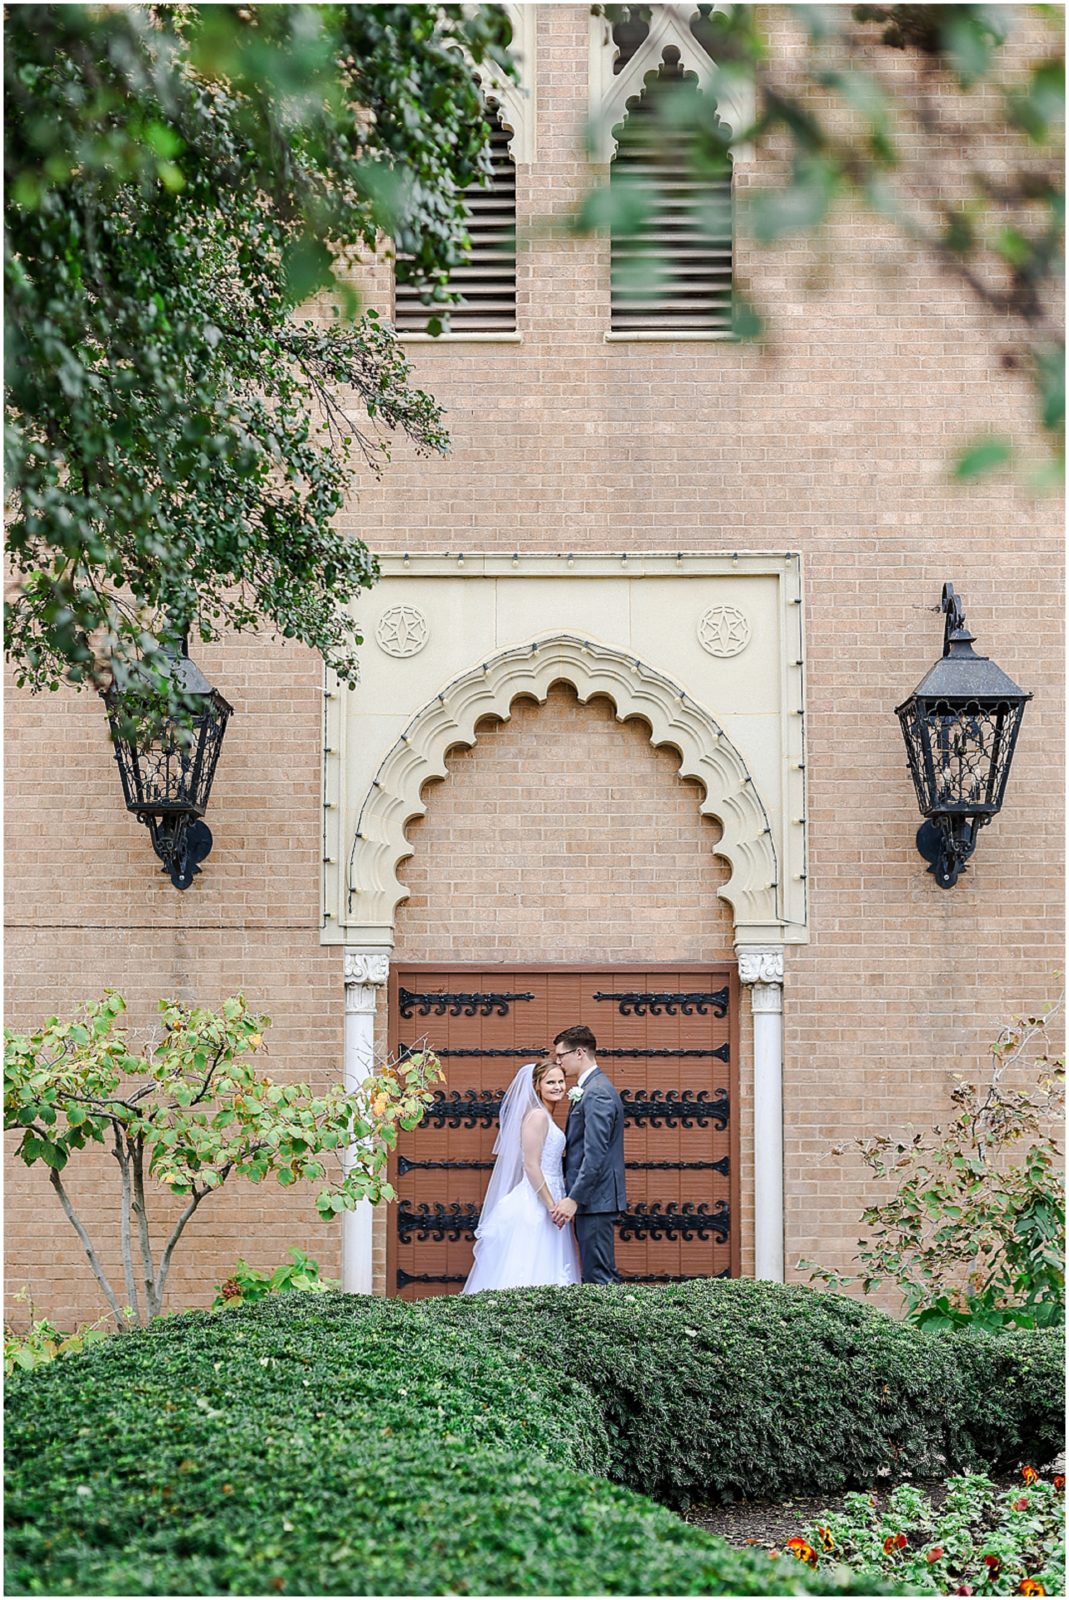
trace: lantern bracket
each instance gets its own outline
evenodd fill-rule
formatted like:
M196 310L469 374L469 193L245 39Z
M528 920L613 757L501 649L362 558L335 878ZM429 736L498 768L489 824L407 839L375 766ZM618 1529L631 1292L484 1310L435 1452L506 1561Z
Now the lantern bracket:
M959 633L967 633L965 615L960 597L956 593L952 583L944 581L940 606L946 617L944 629L943 652L944 657L949 655L953 635ZM976 637L970 634L970 641Z
M211 831L204 822L182 815L163 818L147 815L140 818L148 827L153 848L162 865L161 870L168 874L175 888L185 891L192 883L194 876L200 872L200 864L210 853L213 841Z
M919 853L929 864L928 869L941 889L950 889L955 885L975 849L978 831L989 819L983 816L959 817L939 815L922 823L916 834L916 846Z

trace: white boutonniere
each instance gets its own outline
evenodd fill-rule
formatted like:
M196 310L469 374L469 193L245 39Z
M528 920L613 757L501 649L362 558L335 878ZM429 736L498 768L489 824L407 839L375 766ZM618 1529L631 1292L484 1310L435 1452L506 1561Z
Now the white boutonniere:
M584 1089L577 1085L568 1090L568 1098L573 1105L577 1105L584 1093Z

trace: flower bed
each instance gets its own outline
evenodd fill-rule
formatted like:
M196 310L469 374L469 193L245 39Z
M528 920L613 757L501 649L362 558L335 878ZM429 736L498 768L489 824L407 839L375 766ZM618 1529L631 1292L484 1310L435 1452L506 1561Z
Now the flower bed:
M8 1389L8 1593L369 1594L510 1593L899 1593L893 1579L733 1549L616 1482L679 1488L717 1471L715 1451L730 1444L726 1478L742 1471L821 1478L820 1455L847 1449L847 1466L830 1464L836 1482L857 1463L926 1460L967 1436L978 1356L966 1382L955 1360L956 1337L919 1334L838 1297L769 1285L713 1282L672 1288L534 1290L410 1305L335 1294L273 1298L251 1307L171 1318L13 1380ZM1057 1405L1032 1392L1047 1384L1049 1361L1022 1368L1017 1392L1020 1418L1042 1418ZM851 1438L847 1409L858 1402L857 1433L876 1431L875 1444ZM766 1461L793 1434L787 1469Z
M945 1501L936 1512L925 1494L909 1484L894 1489L882 1514L876 1509L874 1495L848 1494L842 1513L826 1513L804 1533L787 1541L786 1550L815 1569L846 1563L856 1571L882 1572L905 1587L910 1594L1061 1595L1065 1593L1064 1528L1064 1476L1047 1480L1026 1466L1020 1485L1000 1494L988 1476L972 1474L949 1480Z

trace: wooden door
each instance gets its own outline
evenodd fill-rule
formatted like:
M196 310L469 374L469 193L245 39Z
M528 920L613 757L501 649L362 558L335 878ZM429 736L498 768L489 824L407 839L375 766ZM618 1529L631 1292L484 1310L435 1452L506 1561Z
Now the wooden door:
M519 1066L551 1052L554 1033L582 1021L598 1039L597 1060L619 1089L624 1105L628 1206L617 1225L616 1266L629 1281L664 1282L696 1277L737 1275L739 1269L737 1123L738 984L735 964L710 966L579 968L401 967L391 971L390 1044L395 1052L430 1046L439 1056L447 1076L419 1127L401 1135L390 1169L398 1200L388 1208L387 1291L407 1299L460 1290L472 1264L472 1239L489 1176L501 1097ZM566 1103L557 1112L563 1127Z

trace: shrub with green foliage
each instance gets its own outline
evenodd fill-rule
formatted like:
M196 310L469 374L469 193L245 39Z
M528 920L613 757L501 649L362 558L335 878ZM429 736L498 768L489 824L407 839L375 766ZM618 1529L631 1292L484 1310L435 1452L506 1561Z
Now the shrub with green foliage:
M580 1378L597 1396L611 1439L610 1475L663 1501L685 1504L692 1495L778 1497L794 1492L815 1493L910 1476L945 1476L947 1469L1012 1466L1061 1447L1062 1334L1050 1329L995 1337L971 1330L935 1336L843 1296L749 1280L701 1281L663 1288L632 1287L559 1296L542 1288L443 1301L437 1309L439 1325L469 1329L472 1336L539 1361L551 1347L564 1370Z
M270 1295L294 1292L327 1292L340 1287L340 1280L321 1277L319 1263L294 1246L289 1253L291 1260L270 1271L253 1268L243 1258L239 1258L233 1272L223 1281L216 1285L216 1293L212 1303L214 1309L257 1303Z
M763 1493L769 1481L801 1488L886 1469L900 1476L962 1439L980 1405L981 1341L908 1329L839 1297L767 1284L713 1282L662 1288L526 1290L411 1305L338 1294L272 1296L255 1306L167 1319L10 1384L7 1430L8 1593L649 1594L895 1593L878 1573L811 1572L788 1556L735 1550L631 1491L651 1487L682 1498L688 1487ZM1051 1381L1047 1366L1021 1361L1017 1394L1021 1417L1041 1410L1029 1386Z
M7 1377L17 1370L29 1371L46 1364L64 1355L78 1353L93 1344L107 1339L110 1335L101 1326L82 1323L73 1331L60 1330L47 1319L34 1319L24 1333L4 1327L4 1372Z
M857 1283L866 1295L883 1284L894 1284L901 1291L906 1317L932 1330L971 1325L993 1330L1061 1325L1065 1318L1065 1209L1064 1154L1056 1136L1064 1121L1065 1055L1053 1053L1047 1030L1061 1001L1038 1014L1014 1017L991 1047L991 1068L975 1083L955 1074L951 1115L929 1131L858 1139L834 1149L835 1154L858 1151L880 1190L890 1181L894 1188L861 1213L867 1238L859 1240L855 1257L863 1271L851 1276L801 1260L799 1267L811 1267L810 1279L838 1289ZM1028 1068L1025 1083L1011 1079L1011 1069Z

